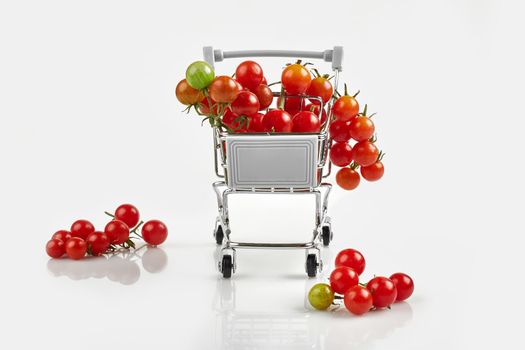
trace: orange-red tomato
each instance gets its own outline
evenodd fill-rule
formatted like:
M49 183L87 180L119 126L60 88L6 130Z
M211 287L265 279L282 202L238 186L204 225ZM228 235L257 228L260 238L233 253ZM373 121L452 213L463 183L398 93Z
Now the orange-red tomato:
M333 88L331 82L326 78L321 76L315 78L311 81L310 85L306 91L307 95L316 96L320 97L324 103L328 102L332 96L333 92ZM319 101L311 98L312 103L314 101L318 102Z
M345 121L349 121L358 115L359 111L359 105L357 101L353 96L345 95L337 99L333 106L332 110L335 117L339 120Z
M375 163L378 159L379 151L373 143L369 141L360 141L354 145L352 150L352 154L354 161L362 167L366 167Z
M300 94L305 93L310 85L311 81L311 73L302 65L297 63L287 66L283 71L281 77L281 83L285 90L289 94Z
M365 116L358 116L353 118L351 122L349 127L350 135L354 140L358 141L362 141L367 140L372 137L375 131L375 127L374 124L370 118Z
M353 169L349 168L342 168L337 172L336 177L336 181L338 185L342 188L346 190L352 190L358 187L360 180L360 176L358 172Z
M368 181L376 181L382 178L384 174L384 166L382 162L381 161L377 161L371 165L362 167L360 169L361 174L364 179Z
M176 89L176 96L179 101L180 102L185 105L193 105L198 103L204 97L203 93L199 90L195 89L189 85L185 78L177 84Z
M230 103L234 101L241 90L239 84L235 80L228 76L217 76L212 82L208 88L209 90L209 96L215 101L219 103Z

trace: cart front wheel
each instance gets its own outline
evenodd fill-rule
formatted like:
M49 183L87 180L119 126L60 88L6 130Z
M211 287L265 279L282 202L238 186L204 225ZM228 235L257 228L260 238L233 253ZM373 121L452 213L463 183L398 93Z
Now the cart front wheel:
M223 231L222 226L219 225L215 232L215 238L217 245L222 245L223 240L224 236L224 232Z
M308 276L310 277L314 277L316 276L319 264L317 260L317 255L315 254L308 254L306 261L306 271Z
M329 246L331 241L332 241L333 235L331 228L328 226L323 226L322 229L322 238L323 246L327 247Z
M221 266L221 271L224 278L229 278L232 276L233 264L232 256L230 255L224 255L222 259Z

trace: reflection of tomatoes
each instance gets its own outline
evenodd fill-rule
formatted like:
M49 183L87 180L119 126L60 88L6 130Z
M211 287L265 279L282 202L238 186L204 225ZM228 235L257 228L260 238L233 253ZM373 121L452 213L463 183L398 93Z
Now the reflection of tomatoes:
M296 114L293 118L293 125L292 130L293 132L312 133L318 133L320 130L320 122L318 118L314 113L307 111L303 111Z
M353 96L345 95L337 99L334 104L332 110L335 117L340 120L345 121L351 121L354 117L358 115L359 111L359 105L357 101Z
M253 61L245 61L240 63L236 69L235 77L237 81L242 84L243 87L247 88L252 91L256 89L261 83L263 78L263 71L260 65Z
M254 93L247 91L241 91L237 96L237 98L232 102L230 107L233 112L238 115L249 115L257 113L259 109L259 101Z
M333 87L329 80L326 77L320 76L313 79L310 84L306 92L307 95L316 96L320 97L324 103L328 102L332 96L333 92ZM312 99L310 101L316 101L318 100Z
M259 110L264 110L268 108L271 104L273 101L273 93L271 89L266 85L264 84L260 84L253 92L257 97L259 101L260 105Z
M265 132L279 132L284 133L291 132L293 124L291 116L284 110L277 109L269 111L264 117L263 120L263 128Z
M350 145L346 142L337 142L332 144L330 150L330 159L333 164L340 167L344 167L350 164L352 160L352 149Z
M369 141L362 141L355 144L352 151L352 155L355 162L359 165L363 167L369 166L376 162L378 158L379 151L373 143Z
M180 102L185 105L193 105L199 102L204 97L203 93L199 90L195 89L189 85L185 78L177 84L176 91L176 96L179 101Z
M310 72L302 65L298 63L287 66L283 71L281 78L281 83L285 90L289 94L300 94L305 93L309 86L310 86L311 78Z
M249 117L249 123L247 131L252 133L255 132L255 133L260 132L264 132L263 122L264 116L264 114L260 113L256 113L250 116Z
M230 77L226 76L217 76L212 82L209 87L209 96L215 101L221 103L230 103L234 101L239 93L240 92L239 85L235 80Z

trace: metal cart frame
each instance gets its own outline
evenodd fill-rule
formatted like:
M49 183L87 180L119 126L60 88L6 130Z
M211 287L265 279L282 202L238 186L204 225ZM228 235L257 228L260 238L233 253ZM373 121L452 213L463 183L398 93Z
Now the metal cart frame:
M213 233L217 244L221 245L221 254L218 260L218 267L224 278L230 278L236 269L236 249L304 249L306 257L305 269L309 277L315 277L322 269L322 262L318 245L328 246L333 236L330 218L327 214L328 199L332 185L321 181L331 174L331 163L328 156L331 141L328 136L328 130L332 117L331 113L332 99L328 104L326 121L321 131L314 134L295 133L279 134L260 133L254 134L230 134L217 128L213 128L215 174L223 180L212 183L216 194L219 212ZM316 199L315 226L311 240L306 242L292 243L261 243L233 241L230 237L231 232L229 219L228 198L231 194L246 194L248 193L273 194L314 194ZM339 72L342 70L343 48L336 45L333 49L322 51L255 50L237 51L225 51L204 47L204 59L212 65L228 58L255 57L281 57L319 59L332 63L332 68L334 75L334 90L337 90ZM323 108L321 98L306 95L286 95L291 98L317 99ZM319 118L324 109L319 108Z

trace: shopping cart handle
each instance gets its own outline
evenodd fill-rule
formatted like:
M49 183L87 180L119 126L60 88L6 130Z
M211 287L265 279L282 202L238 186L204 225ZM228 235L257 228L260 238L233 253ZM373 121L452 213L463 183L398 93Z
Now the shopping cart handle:
M332 49L321 51L305 51L283 50L252 50L230 51L223 51L219 49L214 49L210 45L203 48L204 57L205 61L209 63L213 66L215 62L220 62L228 58L257 57L289 57L298 58L321 59L327 62L331 62L333 70L342 71L343 50L343 46L336 46Z

